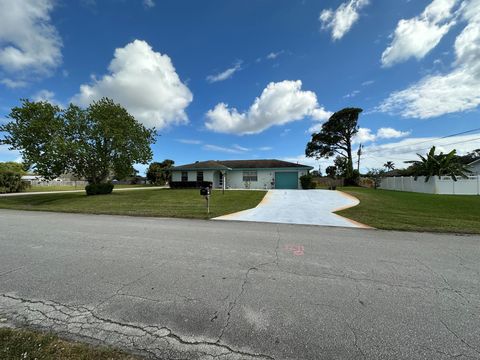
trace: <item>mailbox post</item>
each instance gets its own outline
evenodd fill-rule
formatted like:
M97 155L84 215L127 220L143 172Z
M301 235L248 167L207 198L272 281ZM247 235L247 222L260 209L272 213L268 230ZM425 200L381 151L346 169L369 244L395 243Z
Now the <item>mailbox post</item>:
M202 187L200 190L200 195L205 197L204 198L206 199L207 209L207 213L208 215L210 211L209 210L210 191L210 187Z

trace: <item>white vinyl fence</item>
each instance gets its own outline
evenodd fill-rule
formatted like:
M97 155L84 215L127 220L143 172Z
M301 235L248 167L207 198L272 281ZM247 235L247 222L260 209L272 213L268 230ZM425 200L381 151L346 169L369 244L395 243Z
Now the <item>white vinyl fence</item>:
M439 176L432 177L426 182L424 176L418 177L416 181L413 177L386 177L381 180L380 189L403 191L437 194L477 195L480 195L480 175L476 176L470 176L467 178L457 178L456 182L449 176L437 177Z

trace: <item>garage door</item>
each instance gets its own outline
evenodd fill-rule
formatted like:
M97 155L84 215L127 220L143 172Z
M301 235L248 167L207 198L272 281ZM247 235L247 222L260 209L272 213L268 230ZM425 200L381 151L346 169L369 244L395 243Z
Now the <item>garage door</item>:
M275 188L278 189L297 189L298 187L298 172L276 172L275 175Z

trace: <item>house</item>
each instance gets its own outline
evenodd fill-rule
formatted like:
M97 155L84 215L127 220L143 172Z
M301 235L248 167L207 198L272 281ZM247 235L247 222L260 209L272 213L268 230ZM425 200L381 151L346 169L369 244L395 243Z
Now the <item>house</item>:
M467 165L467 168L473 173L470 175L480 175L480 158L476 160L475 160Z
M295 163L272 159L266 159L264 160L212 160L192 163L172 168L172 182L211 182L214 188L249 189L296 189L300 188L300 183L299 178L303 175L308 174L312 167Z

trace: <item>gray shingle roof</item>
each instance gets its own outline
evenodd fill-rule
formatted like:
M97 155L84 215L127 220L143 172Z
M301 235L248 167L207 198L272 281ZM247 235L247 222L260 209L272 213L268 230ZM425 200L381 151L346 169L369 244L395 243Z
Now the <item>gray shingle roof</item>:
M243 169L247 169L254 168L258 169L281 168L298 168L313 169L309 166L275 159L264 159L260 160L221 160L213 161L213 160L198 162L175 167L171 170L220 170Z

